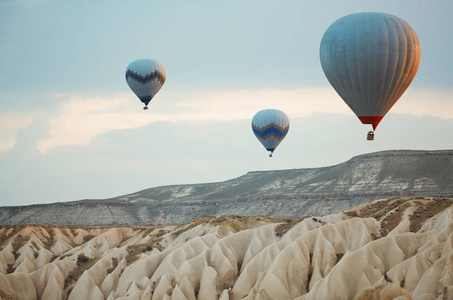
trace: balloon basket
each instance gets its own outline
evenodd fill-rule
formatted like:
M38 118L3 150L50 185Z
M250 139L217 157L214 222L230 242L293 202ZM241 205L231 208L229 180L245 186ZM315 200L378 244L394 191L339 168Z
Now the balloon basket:
M374 132L373 131L369 131L367 134L367 140L371 141L374 140Z
M148 107L146 106L142 108L144 109L142 110L148 110Z

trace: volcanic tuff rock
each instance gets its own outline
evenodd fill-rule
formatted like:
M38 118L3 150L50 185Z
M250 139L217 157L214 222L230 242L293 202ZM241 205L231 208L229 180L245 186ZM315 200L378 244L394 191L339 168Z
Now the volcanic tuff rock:
M420 196L446 197L453 196L453 150L435 151L419 151L402 150L398 151L385 151L357 156L343 163L329 167L302 169L250 172L240 177L223 182L200 184L166 186L147 189L132 194L104 200L90 200L18 207L0 207L0 224L47 224L70 225L133 225L156 224L180 224L189 222L204 215L222 215L226 214L261 215L288 218L296 218L315 215L321 216L349 209L363 203L385 198Z
M160 300L240 300L267 300L354 299L358 300L371 299L410 299L418 300L435 299L453 299L453 198L398 198L376 201L339 214L301 219L279 219L262 216L234 216L204 217L180 226L150 227L78 227L19 225L5 225L0 227L0 299L93 300L97 299ZM386 283L386 277L392 280L392 284Z

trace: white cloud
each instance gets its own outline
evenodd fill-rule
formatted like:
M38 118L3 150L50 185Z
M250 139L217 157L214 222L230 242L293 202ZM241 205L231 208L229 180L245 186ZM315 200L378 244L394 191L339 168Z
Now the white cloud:
M158 120L179 122L180 121L226 121L251 119L255 113L262 109L273 108L282 110L291 118L307 117L317 113L348 114L353 114L349 108L336 92L331 87L321 87L319 88L304 88L288 90L266 89L253 91L243 90L223 92L176 94L169 93L151 105L153 113L157 115ZM443 118L453 118L453 90L437 90L413 89L407 91L392 109L391 112L419 116L428 115ZM164 114L160 111L167 111L170 113Z
M109 98L93 97L76 97L68 95L60 95L59 98L66 102L62 107L59 115L49 120L50 130L48 138L41 140L38 144L38 149L42 154L46 153L55 147L71 145L87 145L94 136L113 130L136 128L143 126L150 122L149 115L144 114L139 110L134 111L133 106L129 103L128 99L119 97L113 99Z
M7 113L3 114L0 114L0 155L9 152L7 151L16 145L18 132L22 129L28 127L31 123L33 119L32 115L27 114L17 113Z
M271 108L279 109L287 113L290 118L308 117L316 113L353 114L348 107L331 87L323 88L305 88L289 90L266 89L253 91L243 90L223 92L173 92L169 91L158 96L150 103L148 111L143 111L140 101L128 93L112 96L68 95L62 94L53 96L64 101L59 114L49 120L50 128L49 137L40 141L37 149L42 153L46 153L56 147L71 145L87 145L95 136L112 130L131 129L141 127L153 122L220 122L251 119L260 109ZM453 90L436 91L422 90L413 90L409 93L405 94L392 110L392 112L416 115L428 115L446 118L453 118Z
M331 88L307 88L303 89L286 90L266 89L253 91L243 90L224 92L192 93L181 95L175 94L166 96L169 101L163 100L153 105L153 110L158 114L159 119L176 122L183 121L227 121L251 119L255 113L262 109L271 108L279 109L286 112L289 117L306 117L319 112L348 114L349 110L347 106L336 94ZM160 108L165 111L173 111L169 114L159 114Z
M394 106L391 111L396 113L405 114L411 114L417 116L433 116L448 119L453 118L453 89L409 89L406 92Z
M246 119L251 119L258 110L266 108L275 108L287 111L289 116L299 117L308 116L316 112L330 112L347 111L347 107L341 102L327 100L334 94L328 89L312 89L310 90L295 90L289 91L271 90L247 91L243 90L224 93L220 92L202 93L169 93L165 96L158 96L150 103L148 111L144 112L141 108L142 104L130 94L118 94L113 97L101 96L58 94L53 95L63 102L59 114L49 120L50 129L49 136L38 143L38 150L44 154L56 147L71 145L86 145L97 135L113 130L138 128L153 122L165 121L169 122L202 121L228 121Z

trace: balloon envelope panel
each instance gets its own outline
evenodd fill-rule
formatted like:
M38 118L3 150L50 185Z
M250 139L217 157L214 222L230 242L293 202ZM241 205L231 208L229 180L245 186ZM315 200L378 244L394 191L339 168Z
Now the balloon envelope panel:
M286 136L289 130L289 120L285 113L279 110L273 109L266 109L260 111L256 113L252 120L252 129L255 135L265 148L269 151L273 152L276 148Z
M136 94L139 99L147 105L149 102L161 88L164 83L166 79L166 73L163 65L158 62L154 60L148 59L139 59L130 63L126 70L126 80L128 84L132 91Z
M411 26L401 18L389 14L368 12L348 15L334 22L327 30L322 39L320 47L320 58L322 67L325 74L332 86L363 123L371 124L375 127L401 96L411 83L418 69L420 61L420 45L417 35Z

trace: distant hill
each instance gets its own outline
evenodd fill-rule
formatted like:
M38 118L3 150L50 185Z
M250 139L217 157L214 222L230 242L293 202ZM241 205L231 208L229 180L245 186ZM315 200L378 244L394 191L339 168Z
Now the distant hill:
M358 205L380 199L399 197L453 197L453 150L429 151L395 150L360 155L340 164L328 167L269 171L250 172L240 177L223 182L198 184L165 186L147 189L135 193L104 200L88 200L16 207L0 207L0 224L47 224L70 225L118 225L183 224L205 215L262 215L285 218L298 218L306 216L322 216L353 208Z

